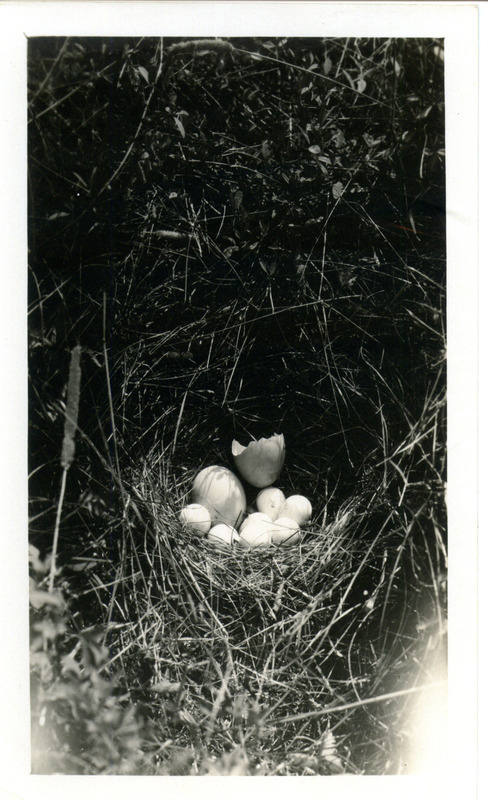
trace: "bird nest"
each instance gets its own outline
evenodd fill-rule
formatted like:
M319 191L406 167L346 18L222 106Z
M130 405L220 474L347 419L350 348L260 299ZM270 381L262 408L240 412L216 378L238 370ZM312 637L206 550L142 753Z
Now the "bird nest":
M163 520L159 522L154 545L158 575L153 584L153 601L161 604L161 612L168 624L171 617L177 628L193 629L195 638L210 635L224 639L231 645L246 642L268 650L277 635L282 642L313 637L338 617L347 587L351 588L359 573L359 566L367 546L365 538L359 538L357 533L364 515L357 501L339 513L334 521L324 526L310 524L300 543L262 548L219 547L205 538ZM186 622L177 621L178 614Z

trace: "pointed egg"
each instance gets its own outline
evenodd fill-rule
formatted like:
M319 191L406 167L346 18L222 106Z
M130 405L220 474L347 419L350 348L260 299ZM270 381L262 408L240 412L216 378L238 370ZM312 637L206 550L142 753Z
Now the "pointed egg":
M246 499L244 489L241 482L233 472L222 466L212 465L200 471L195 478L192 491L192 501L205 506L209 511L212 524L222 522L237 528L244 515L246 506Z

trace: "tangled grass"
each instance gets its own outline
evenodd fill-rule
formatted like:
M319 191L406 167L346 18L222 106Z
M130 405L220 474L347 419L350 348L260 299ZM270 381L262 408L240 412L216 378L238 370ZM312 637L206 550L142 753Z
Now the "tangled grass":
M66 39L30 42L30 396L33 770L37 772L230 775L396 774L409 770L410 698L441 686L445 675L446 584L445 461L445 376L443 186L442 43L422 40L248 40L188 42ZM288 452L280 487L310 497L315 512L300 545L259 551L221 550L183 529L177 518L198 469L215 462L230 467L230 441L284 432ZM82 345L82 372L75 459L70 468L60 528L54 592L48 586L59 487L66 386L71 348ZM246 486L250 508L256 493Z

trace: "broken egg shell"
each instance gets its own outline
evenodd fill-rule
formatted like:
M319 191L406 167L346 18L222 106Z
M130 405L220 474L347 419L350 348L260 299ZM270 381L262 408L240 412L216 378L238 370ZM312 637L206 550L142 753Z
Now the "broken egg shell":
M258 488L263 488L271 486L278 476L283 466L285 457L285 444L283 434L275 434L271 437L252 441L245 447L234 439L232 443L232 454L237 468L242 477L251 485Z

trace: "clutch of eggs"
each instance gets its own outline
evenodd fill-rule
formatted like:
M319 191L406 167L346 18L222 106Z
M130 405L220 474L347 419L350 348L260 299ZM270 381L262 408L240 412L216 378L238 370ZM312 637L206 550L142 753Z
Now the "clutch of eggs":
M201 470L194 480L192 494L192 503L180 510L179 521L201 535L208 534L208 540L220 547L231 547L238 545L244 548L268 547L272 544L280 545L297 544L301 537L301 526L306 524L311 518L312 508L310 501L302 495L292 495L287 498L281 489L273 486L267 486L260 491L256 500L257 511L244 518L246 503L244 488L237 477L226 468L215 465Z

